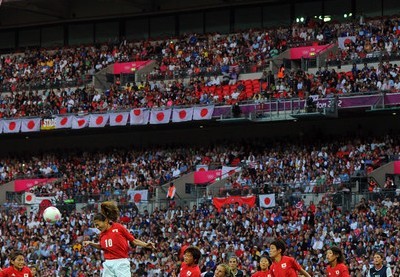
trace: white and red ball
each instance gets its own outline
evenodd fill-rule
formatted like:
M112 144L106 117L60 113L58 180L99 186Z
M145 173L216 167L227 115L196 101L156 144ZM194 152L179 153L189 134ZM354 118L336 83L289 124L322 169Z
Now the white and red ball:
M44 220L49 223L54 223L61 220L61 214L59 210L55 207L53 206L49 206L51 207L48 207L44 210L43 215Z

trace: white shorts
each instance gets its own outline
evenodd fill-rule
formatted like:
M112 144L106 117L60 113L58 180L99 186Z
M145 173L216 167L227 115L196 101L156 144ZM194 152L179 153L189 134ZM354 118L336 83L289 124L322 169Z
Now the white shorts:
M102 277L131 277L131 272L130 261L126 258L122 259L119 259L107 260L103 262L103 268Z

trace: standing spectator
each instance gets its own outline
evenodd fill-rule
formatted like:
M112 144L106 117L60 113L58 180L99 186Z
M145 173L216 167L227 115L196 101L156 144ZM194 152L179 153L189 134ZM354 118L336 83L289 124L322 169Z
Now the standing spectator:
M342 251L339 247L333 246L327 251L326 256L329 264L327 267L327 276L349 277L350 277L348 268L347 267L344 263L344 256Z
M0 269L0 277L33 277L31 270L25 264L25 257L22 252L17 251L12 253L11 254L9 258L11 264L12 265L4 269Z
M174 200L175 195L176 191L176 188L173 182L171 182L167 192L167 199L171 201Z
M376 252L373 257L373 267L368 270L367 277L392 277L393 275L390 267L383 265L383 261L384 257L383 253L380 252Z
M96 214L93 220L96 228L100 230L99 243L96 243L92 241L83 241L83 246L87 246L90 245L98 249L103 250L105 260L103 263L103 277L130 277L131 273L129 257L129 253L128 240L131 244L139 246L154 248L154 244L150 242L146 243L137 239L122 225L116 222L119 216L119 212L118 207L113 203L109 201L101 203L101 209L102 213Z
M184 252L184 260L181 266L179 276L182 277L188 277L186 276L195 277L199 277L201 276L201 272L198 264L201 256L201 252L198 248L194 246L189 246Z
M286 249L285 243L281 239L277 239L270 244L270 257L272 258L273 262L270 268L271 273L272 277L279 277L283 276L292 277L296 277L298 272L307 277L311 277L311 275L301 267L299 263L292 257L284 256L284 253Z

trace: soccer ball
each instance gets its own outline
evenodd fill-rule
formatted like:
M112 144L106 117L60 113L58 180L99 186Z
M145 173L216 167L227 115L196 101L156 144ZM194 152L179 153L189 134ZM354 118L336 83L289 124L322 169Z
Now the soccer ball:
M55 207L53 206L49 206L51 207L46 208L43 213L43 217L46 222L50 223L54 223L60 220L61 220L61 214L59 210Z

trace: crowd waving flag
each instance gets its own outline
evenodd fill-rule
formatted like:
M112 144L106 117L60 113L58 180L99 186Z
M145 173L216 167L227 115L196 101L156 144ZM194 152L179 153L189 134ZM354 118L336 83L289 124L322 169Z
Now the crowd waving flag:
M275 207L276 204L275 199L275 194L262 194L264 195L259 195L259 203L260 207L265 208L271 208Z
M136 204L143 202L148 200L148 190L135 190L130 193L130 197L131 201L129 202L134 202Z

